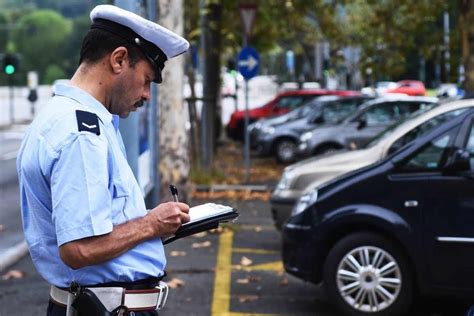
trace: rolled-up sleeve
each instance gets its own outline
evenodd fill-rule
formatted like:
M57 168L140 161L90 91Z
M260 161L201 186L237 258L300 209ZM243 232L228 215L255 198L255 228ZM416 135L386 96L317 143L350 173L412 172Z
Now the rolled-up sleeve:
M71 241L88 237L106 234L112 231L113 227L110 213L112 200L109 189L108 152L107 142L103 137L87 132L76 134L68 143L63 146L53 166L51 177L52 217L56 232L58 246Z

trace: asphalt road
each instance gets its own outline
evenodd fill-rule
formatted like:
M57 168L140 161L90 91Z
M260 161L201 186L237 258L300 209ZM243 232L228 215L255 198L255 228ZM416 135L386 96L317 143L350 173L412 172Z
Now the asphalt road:
M279 233L273 228L268 204L261 201L238 201L220 200L216 202L237 207L241 214L238 221L217 232L183 238L165 246L168 259L167 276L166 280L172 287L165 309L159 315L233 315L300 315L333 316L340 315L327 303L324 291L320 287L303 282L284 273L280 261ZM48 286L35 271L28 256L10 268L25 274L20 279L0 280L0 315L44 315L48 298ZM419 299L409 315L430 316L450 316L463 315L468 303L445 299ZM204 201L193 201L193 206Z
M18 181L16 169L16 157L26 126L19 125L7 130L0 130L0 226L0 252L3 252L7 248L22 241L23 237L21 222Z

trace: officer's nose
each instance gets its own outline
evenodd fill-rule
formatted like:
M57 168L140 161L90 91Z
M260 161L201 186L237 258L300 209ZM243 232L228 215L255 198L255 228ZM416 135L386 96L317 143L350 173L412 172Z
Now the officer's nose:
M144 102L149 101L151 97L150 88L148 88L150 87L146 88L142 96L142 101Z

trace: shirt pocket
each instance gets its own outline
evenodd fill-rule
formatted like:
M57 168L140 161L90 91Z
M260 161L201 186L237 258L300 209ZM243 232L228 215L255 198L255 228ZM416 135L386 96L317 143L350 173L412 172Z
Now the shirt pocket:
M127 219L125 214L127 205L127 202L129 198L129 193L120 181L114 181L112 184L113 193L112 194L112 219L113 225L123 224Z

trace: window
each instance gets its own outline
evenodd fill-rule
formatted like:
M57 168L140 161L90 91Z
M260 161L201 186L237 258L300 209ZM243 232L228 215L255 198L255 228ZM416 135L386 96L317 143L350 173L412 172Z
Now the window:
M437 171L444 165L451 144L457 132L458 128L454 128L425 145L422 149L418 151L405 162L402 167L403 171L416 171L420 172Z
M346 117L357 109L357 104L358 106L357 100L342 100L328 103L323 109L323 117L325 122L337 123L342 119Z
M382 104L379 104L367 110L361 117L365 119L367 123L367 126L373 126L387 124L394 120L395 113L394 112L394 106L390 103L386 103Z
M291 110L296 108L302 104L304 102L308 100L302 96L288 96L286 97L281 97L278 101L278 108L287 109Z
M467 140L466 143L465 149L470 153L470 157L469 162L470 166L470 170L474 170L474 126L472 123L471 125L471 129Z
M413 140L423 135L429 131L434 127L439 125L457 116L465 111L467 109L460 109L441 114L435 117L434 117L427 121L414 128L401 137L390 146L388 153L392 153ZM473 139L473 149L474 147L474 137Z

